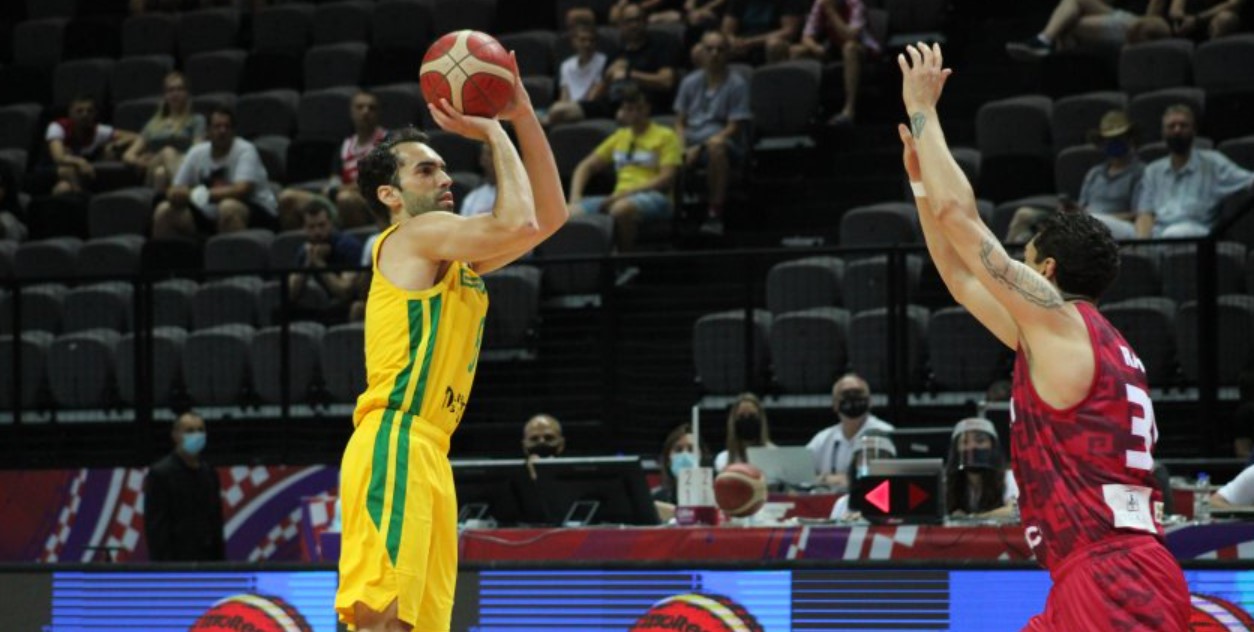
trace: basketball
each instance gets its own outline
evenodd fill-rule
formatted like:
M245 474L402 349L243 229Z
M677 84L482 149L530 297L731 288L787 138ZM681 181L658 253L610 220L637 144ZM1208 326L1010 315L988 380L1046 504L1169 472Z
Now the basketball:
M420 71L420 86L427 103L437 103L441 98L447 99L453 108L466 115L493 117L510 104L514 94L515 68L510 53L492 36L478 31L462 30L446 34L433 43L424 56Z
M746 463L736 463L728 466L714 480L714 492L716 504L729 516L738 517L750 516L760 510L767 498L765 477L759 468Z
M225 632L229 630L251 629L260 632L311 632L312 628L300 612L281 598L251 594L237 594L218 601L191 626L188 632Z

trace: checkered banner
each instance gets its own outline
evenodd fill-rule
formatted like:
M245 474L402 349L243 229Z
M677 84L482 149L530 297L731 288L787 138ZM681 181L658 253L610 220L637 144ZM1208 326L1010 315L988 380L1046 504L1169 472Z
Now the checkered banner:
M5 528L0 531L0 562L114 561L141 561L149 559L144 537L143 488L146 468L105 468L73 470L0 471L0 510L5 517ZM322 466L297 467L281 466L237 466L216 468L221 482L227 556L232 561L296 561L309 558L299 538L306 498L336 493L338 468Z

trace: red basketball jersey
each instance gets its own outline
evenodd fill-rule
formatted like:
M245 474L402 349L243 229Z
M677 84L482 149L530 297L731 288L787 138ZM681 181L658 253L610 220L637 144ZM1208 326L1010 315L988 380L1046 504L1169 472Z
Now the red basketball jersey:
M1156 508L1161 506L1161 495L1154 482L1152 451L1158 435L1142 363L1119 332L1089 303L1079 301L1076 305L1086 324L1095 360L1095 374L1087 396L1078 404L1066 410L1057 410L1041 400L1032 385L1026 358L1021 348L1016 355L1011 406L1011 443L1014 474L1020 489L1019 505L1026 538L1041 565L1051 570L1072 552L1094 543L1127 534L1152 534L1162 540L1162 530L1157 520Z

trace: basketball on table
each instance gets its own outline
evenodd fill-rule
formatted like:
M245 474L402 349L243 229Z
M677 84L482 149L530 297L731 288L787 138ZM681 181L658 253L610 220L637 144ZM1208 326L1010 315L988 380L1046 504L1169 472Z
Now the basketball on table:
M714 493L716 505L728 515L734 517L743 517L752 515L762 508L767 498L765 477L760 469L748 463L737 463L727 466L714 480Z
M426 102L435 104L442 98L447 100L453 108L466 115L493 117L510 104L514 95L515 67L510 53L492 36L478 31L462 30L446 34L433 43L424 56L420 71L420 86Z

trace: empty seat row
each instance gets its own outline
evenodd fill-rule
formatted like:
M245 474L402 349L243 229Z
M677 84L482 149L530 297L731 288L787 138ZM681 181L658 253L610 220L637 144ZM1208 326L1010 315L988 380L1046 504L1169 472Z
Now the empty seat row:
M901 328L892 328L893 316L884 307L852 314L839 307L817 307L776 315L760 309L752 311L750 333L745 331L746 313L741 309L704 315L694 325L694 362L699 380L707 392L724 394L764 388L773 381L783 393L824 393L838 376L851 369L867 376L872 383L889 383L899 373L906 375L909 389L982 390L994 381L1009 376L1013 352L999 342L963 307L950 307L933 311L911 304L903 311ZM1167 298L1147 297L1102 305L1101 312L1117 327L1140 357L1151 386L1171 387L1199 379L1198 305L1194 300L1179 305ZM1218 376L1222 384L1235 384L1247 363L1254 359L1254 344L1246 334L1254 322L1254 295L1221 295L1217 302Z

